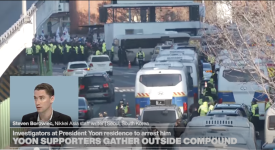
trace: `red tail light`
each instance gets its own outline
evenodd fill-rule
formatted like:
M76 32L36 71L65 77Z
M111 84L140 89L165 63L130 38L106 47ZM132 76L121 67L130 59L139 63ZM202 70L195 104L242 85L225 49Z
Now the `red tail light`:
M80 90L82 90L86 87L84 85L80 85Z
M107 84L108 83L104 84L103 85L104 88L108 88L110 86Z
M87 110L79 110L79 112L86 113L87 113Z
M187 113L187 103L185 101L183 104L183 112L186 113Z
M89 71L91 69L89 68L85 68L87 69L83 69Z
M218 104L222 104L222 98L220 98L218 102Z
M67 70L67 72L71 72L75 70Z
M92 67L93 67L93 64L91 62L89 66Z
M110 62L109 66L113 66L112 62L111 64Z
M194 93L194 99L195 101L198 97L197 93Z
M140 105L138 104L136 104L136 115L140 115Z

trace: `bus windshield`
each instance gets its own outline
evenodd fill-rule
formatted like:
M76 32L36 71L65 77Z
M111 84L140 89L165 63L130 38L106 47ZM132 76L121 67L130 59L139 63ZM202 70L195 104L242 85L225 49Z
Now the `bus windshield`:
M142 48L153 48L159 44L159 43L163 43L161 38L148 38L146 39L128 39L122 40L121 45L121 47L125 47L125 49L132 49L141 47ZM183 42L188 41L189 38L181 37L177 37L175 38L171 37L171 40L172 38L174 42Z
M147 87L156 87L171 86L175 86L182 81L181 75L179 74L149 74L147 75L141 75L140 78L140 83Z
M237 70L232 69L228 70L224 70L223 73L223 77L229 82L249 82L258 81L260 80L260 76L253 70L247 69Z

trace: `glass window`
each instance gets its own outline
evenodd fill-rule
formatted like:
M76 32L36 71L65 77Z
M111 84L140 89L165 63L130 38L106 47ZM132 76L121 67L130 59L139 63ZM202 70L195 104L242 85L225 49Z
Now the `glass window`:
M163 50L167 49L171 49L171 46L163 46L161 47Z
M70 69L83 68L87 68L88 67L87 64L71 64L70 67Z
M229 70L224 70L223 75L224 78L229 82L249 82L257 80L260 80L260 78L258 74L256 73L252 73L255 71L253 70L244 69L240 70L235 70L231 69Z
M170 86L174 86L181 82L182 80L182 78L180 74L151 74L149 75L141 75L140 78L140 82L144 85L148 87L155 87Z
M153 38L151 39L126 39L125 42L123 42L121 46L123 47L124 45L125 49L132 49L141 47L142 48L154 48L157 44L161 42L161 39L159 38Z
M83 99L79 99L79 101L78 105L81 106L86 106L85 100Z
M105 77L101 76L92 76L90 77L85 77L83 83L87 85L96 85L101 84L99 85L106 83L106 81Z
M143 118L143 122L154 123L175 123L176 119L176 115L175 111L167 111L167 113L163 113L163 110L158 110L160 111L144 111Z
M159 54L160 49L161 48L157 47L155 49L155 54Z
M268 129L271 130L275 130L275 116L269 116L268 121Z
M205 64L204 62L203 67L204 70L210 70L208 69L212 70L212 68L210 64Z
M92 60L92 62L103 62L110 61L109 57L93 57Z

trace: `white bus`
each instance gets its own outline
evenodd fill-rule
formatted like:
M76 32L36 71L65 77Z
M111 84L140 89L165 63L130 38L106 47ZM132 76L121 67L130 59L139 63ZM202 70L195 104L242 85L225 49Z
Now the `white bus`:
M188 108L192 103L193 105L194 99L198 99L198 88L199 84L198 71L198 66L196 64L195 60L192 56L188 56L184 55L185 56L163 56L156 58L156 62L166 62L164 61L173 62L180 62L185 66L186 66L188 72L190 72L192 78L193 84L193 89L190 89L188 92L188 104L189 104Z
M249 106L251 106L251 102L256 99L259 106L259 119L264 121L265 117L265 103L268 99L267 94L265 94L265 91L268 91L269 88L267 84L259 84L255 81L261 81L261 77L258 74L253 68L249 67L242 61L232 61L230 64L227 59L226 61L225 59L226 63L222 63L218 74L218 103L234 104L235 103L239 104L243 103ZM264 65L259 65L259 67L264 75L268 77L268 71L266 66Z
M151 53L158 44L167 41L172 41L173 43L178 42L183 42L187 44L190 38L190 35L186 33L171 33L167 34L163 33L159 33L155 34L139 34L125 35L121 35L116 38L118 46L122 46L121 47L126 49L127 53L127 59L133 63L138 63L138 61L136 58L136 54L139 50L139 46L144 51L145 55L145 61L150 61L151 59ZM118 61L117 50L119 49L115 49L114 56L114 61Z
M275 105L273 105L266 111L265 122L265 130L264 128L265 142L268 143L273 143L273 141L275 138Z
M183 113L188 114L188 104L187 95L188 89L187 82L188 82L186 74L186 69L183 65L175 67L168 65L158 64L160 65L154 65L154 68L147 65L143 69L139 70L136 76L135 87L136 115L141 115L143 108L149 105L169 105L174 104L180 107Z

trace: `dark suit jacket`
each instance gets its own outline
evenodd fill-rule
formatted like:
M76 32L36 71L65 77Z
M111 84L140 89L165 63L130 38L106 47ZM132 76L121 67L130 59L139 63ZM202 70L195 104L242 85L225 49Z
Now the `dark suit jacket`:
M56 111L53 111L53 115L51 121L53 125L50 126L53 127L73 127L73 125L70 125L71 121L72 123L71 117L68 116L63 114ZM39 125L31 125L30 126L30 122L35 122L36 124L38 116L38 112L33 112L35 113L32 113L25 115L22 117L22 121L20 122L28 122L29 124L29 125L21 125L21 127L39 127ZM60 125L54 124L58 122L65 122L69 124L66 125L62 124Z

